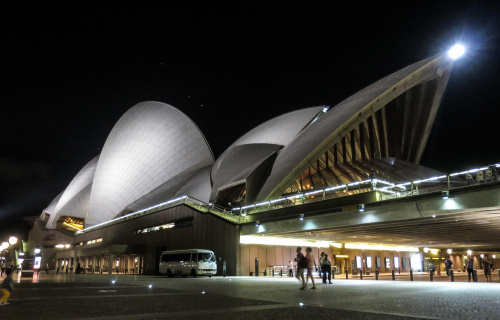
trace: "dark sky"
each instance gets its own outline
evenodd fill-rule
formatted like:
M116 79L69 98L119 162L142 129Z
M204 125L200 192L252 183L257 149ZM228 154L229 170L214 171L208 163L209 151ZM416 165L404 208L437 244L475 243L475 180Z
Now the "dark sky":
M81 168L99 153L109 133L121 115L138 102L152 100L168 103L185 113L199 126L217 157L235 140L254 127L274 117L293 110L324 104L332 107L369 84L401 68L447 49L459 40L468 47L467 55L455 64L422 164L446 172L499 162L498 128L500 124L500 6L494 2L420 1L376 2L372 6L362 2L316 1L258 2L177 1L148 2L116 1L4 1L0 9L1 138L0 151L0 241L7 235L24 230L21 217L38 215L62 191Z

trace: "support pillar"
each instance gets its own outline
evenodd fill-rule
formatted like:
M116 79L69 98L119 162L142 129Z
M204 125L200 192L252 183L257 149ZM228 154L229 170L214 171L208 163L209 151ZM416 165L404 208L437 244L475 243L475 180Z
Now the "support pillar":
M108 266L108 274L112 274L113 266L114 258L113 254L111 254L109 255Z

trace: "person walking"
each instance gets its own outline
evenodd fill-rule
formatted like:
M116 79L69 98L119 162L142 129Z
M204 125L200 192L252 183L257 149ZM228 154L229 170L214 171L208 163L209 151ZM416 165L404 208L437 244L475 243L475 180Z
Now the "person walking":
M451 260L449 254L447 257L446 255L445 265L446 273L450 282L451 282L451 274L453 266L453 262Z
M319 276L321 280L322 277L322 271L321 267L323 263L323 261L325 254L324 252L321 252L319 259L318 258L320 268L319 271Z
M484 272L487 282L492 282L491 272L491 268L493 265L489 260L489 256L486 254L485 254L482 262L483 264L483 268Z
M292 260L289 260L289 277L293 277L293 269L294 265Z
M472 255L468 255L468 258L466 260L466 265L468 276L468 282L471 282L471 275L473 274L474 266L474 259L470 256Z
M435 266L433 260L431 260L429 264L429 272L432 273L433 277L434 276L435 270Z
M329 285L330 284L332 284L331 277L331 261L328 257L328 254L325 254L325 255L323 258L321 267L323 275L322 280L323 278L323 283L326 284L327 274L328 276Z
M298 246L296 250L297 254L296 260L297 264L297 268L296 277L299 281L302 281L302 286L299 290L304 290L306 286L306 283L304 277L304 269L307 268L307 262L306 258L301 251L302 251L302 247Z
M313 254L312 253L312 249L311 247L307 247L306 250L306 257L308 265L307 266L307 278L308 280L310 278L312 282L313 286L311 289L316 289L315 283L313 275L313 264L315 269L317 269L317 265ZM307 282L307 280L306 279L306 284Z
M12 271L13 270L9 268L5 270L6 276L2 284L1 289L3 295L0 299L0 306L4 306L9 304L8 301L10 295L14 288L13 284L13 280L11 276Z

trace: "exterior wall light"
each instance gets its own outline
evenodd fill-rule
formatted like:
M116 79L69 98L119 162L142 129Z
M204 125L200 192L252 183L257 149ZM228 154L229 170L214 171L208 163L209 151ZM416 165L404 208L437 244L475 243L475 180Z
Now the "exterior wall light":
M470 255L472 255L472 250L468 249L470 250L467 250L467 254Z
M256 226L258 227L260 225L260 221L256 221Z
M304 214L300 214L299 219L301 221L305 220L304 219Z
M450 198L449 193L449 192L447 189L446 191L442 191L442 198L444 199L448 199Z
M452 253L452 249L447 249L447 253L450 254Z
M358 204L358 211L360 212L364 212L365 210L365 205L364 204L360 204L359 206Z

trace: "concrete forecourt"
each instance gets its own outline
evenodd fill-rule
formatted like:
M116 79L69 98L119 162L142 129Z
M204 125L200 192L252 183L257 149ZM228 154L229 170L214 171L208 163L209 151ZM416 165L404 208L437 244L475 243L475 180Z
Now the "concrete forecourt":
M500 307L498 300L498 273L493 277L494 283L487 283L480 277L477 283L468 283L465 275L456 277L456 282L447 282L446 276L436 277L434 282L429 282L426 274L416 274L412 283L406 275L397 276L394 282L389 275L382 275L377 282L373 277L353 279L336 278L332 285L324 284L318 279L317 290L298 290L299 284L296 279L287 277L226 277L170 278L158 276L130 275L86 275L41 273L36 283L29 279L18 281L14 275L16 288L11 297L9 305L1 306L2 319L195 319L202 317L213 319L300 319L306 318L357 319L499 319Z

